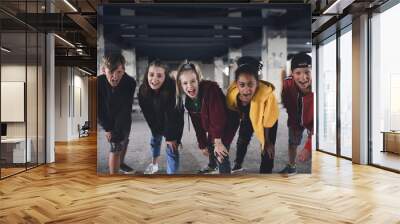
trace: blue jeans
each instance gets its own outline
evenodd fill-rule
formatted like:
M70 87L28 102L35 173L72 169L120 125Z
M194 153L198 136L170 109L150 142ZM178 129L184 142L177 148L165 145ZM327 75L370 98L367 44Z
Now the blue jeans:
M178 149L176 150L167 145L166 149L167 167L167 174L174 174L178 171L179 167L179 153ZM151 143L150 141L151 146L151 150L152 152L153 158L156 158L160 156L161 145L163 137L162 135L151 136Z

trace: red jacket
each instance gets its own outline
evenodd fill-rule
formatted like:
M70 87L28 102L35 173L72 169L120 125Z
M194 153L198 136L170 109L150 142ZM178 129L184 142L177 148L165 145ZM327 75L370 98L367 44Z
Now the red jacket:
M313 101L313 92L310 92L305 95L304 96L297 86L292 76L287 77L283 82L282 95L282 102L287 111L288 117L287 125L289 127L301 129L301 128L305 128L309 131L308 137L305 148L311 150L311 139L313 132L313 110L314 106ZM298 106L298 98L301 97L301 112L300 109Z
M192 121L193 126L194 126L200 150L208 146L208 144L213 143L215 138L221 138L224 145L229 146L233 139L235 132L230 130L238 124L233 124L232 120L236 121L236 119L230 119L230 116L235 116L234 113L228 112L224 94L216 82L206 80L202 80L199 85L199 95L201 102L201 109L199 113L192 111L186 106Z

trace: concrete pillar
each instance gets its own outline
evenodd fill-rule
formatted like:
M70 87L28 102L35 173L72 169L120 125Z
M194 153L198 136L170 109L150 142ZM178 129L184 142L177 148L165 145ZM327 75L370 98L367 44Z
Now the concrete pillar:
M268 30L266 26L263 26L262 31L262 42L261 57L263 66L261 79L272 83L275 87L275 91L278 102L281 102L280 94L282 87L282 80L281 73L282 75L282 70L286 70L287 54L287 35L285 30L281 31L276 31ZM268 15L268 11L263 9L262 14L263 18L266 18Z
M221 57L215 57L214 60L214 79L223 90L225 88L224 79L225 73L224 75L224 70L225 66Z
M144 77L148 64L150 63L147 57L140 57L142 58L138 58L136 67L137 71L137 74L136 79L138 83L138 84L142 84L141 83Z
M102 62L101 60L105 53L105 49L104 44L105 43L104 36L104 28L103 23L99 22L97 25L97 65L97 74L99 75L101 74L100 70L101 62ZM99 16L103 16L103 7L98 7L98 14Z
M236 64L238 57L239 59L242 55L242 50L240 49L236 49L230 48L228 54L229 72L229 83L233 83L231 82L235 81L235 72L237 68L237 64Z
M268 31L266 26L264 26L262 27L262 31L261 56L261 61L263 65L261 77L262 80L268 80ZM263 17L264 17L266 12L262 11Z
M271 32L263 32L263 42L261 56L262 54L262 61L263 65L262 74L262 80L270 82L275 85L275 90L277 98L279 102L281 101L279 92L280 94L282 87L282 71L286 70L287 52L287 41L286 32L273 33ZM266 28L263 28L264 31Z
M50 163L55 162L55 146L54 142L55 128L55 42L53 33L46 34L46 63L47 61L46 68L46 163ZM50 1L46 1L48 12L54 12L54 5Z
M352 102L352 162L359 164L368 164L368 88L368 19L368 15L361 15L361 16L353 19L352 30L352 84L352 93L353 97Z
M223 70L225 66L224 67L223 59L220 57L215 57L213 61L214 73L214 81L216 81L223 90L225 87ZM215 25L214 28L216 30L222 30L224 26L220 25ZM214 38L224 38L224 36L220 34L216 34L215 36L214 34Z
M240 49L236 49L230 48L228 52L229 73L229 83L228 85L235 80L234 73L237 67L236 63L237 59L241 57L242 55L242 50ZM240 12L232 12L228 14L228 17L242 18L242 13ZM237 29L241 30L241 28L228 26L228 29L239 30Z
M137 77L136 66L136 53L134 48L130 48L132 49L122 49L121 52L124 57L125 57L126 61L125 69L127 74L135 78ZM121 8L120 11L121 16L135 16L135 10L128 9L124 8Z
M130 49L124 49L122 50L122 54L125 58L126 62L125 66L125 70L127 74L135 78L137 77L136 70L136 53L134 48Z

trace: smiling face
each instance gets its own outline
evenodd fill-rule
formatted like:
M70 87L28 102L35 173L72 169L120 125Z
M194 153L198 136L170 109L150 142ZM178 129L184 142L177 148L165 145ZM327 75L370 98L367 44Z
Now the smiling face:
M155 66L150 66L148 72L147 76L148 80L148 83L151 88L151 89L156 90L160 89L164 82L166 77L165 76L165 69L161 67Z
M181 82L181 87L184 92L189 98L193 99L197 97L199 88L199 82L197 79L197 77L194 71L190 70L186 70L188 71L183 71L179 78L180 84Z
M253 75L247 73L243 73L239 75L237 80L236 81L236 85L239 91L239 98L242 103L248 104L251 100L255 94L257 89L258 83L256 79Z
M311 83L312 83L311 76L311 68L306 67L304 68L297 68L292 71L292 75L294 80L296 84L303 93L308 92L310 91Z
M103 67L103 74L104 72L109 83L112 87L114 87L118 86L119 83L125 72L125 67L121 64L113 71L112 71L108 68L107 67Z

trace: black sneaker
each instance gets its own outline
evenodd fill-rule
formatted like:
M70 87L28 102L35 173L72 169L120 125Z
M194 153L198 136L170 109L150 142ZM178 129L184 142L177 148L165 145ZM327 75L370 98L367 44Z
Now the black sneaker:
M234 173L238 173L244 171L244 167L243 169L242 166L238 164L235 164L231 172L233 174Z
M287 164L285 168L280 171L279 173L283 175L290 176L297 174L297 172L296 165L293 165Z
M124 163L123 162L120 166L120 172L124 174L134 174L136 171Z
M217 168L214 168L207 166L203 168L202 168L197 172L200 174L216 174L218 170Z

